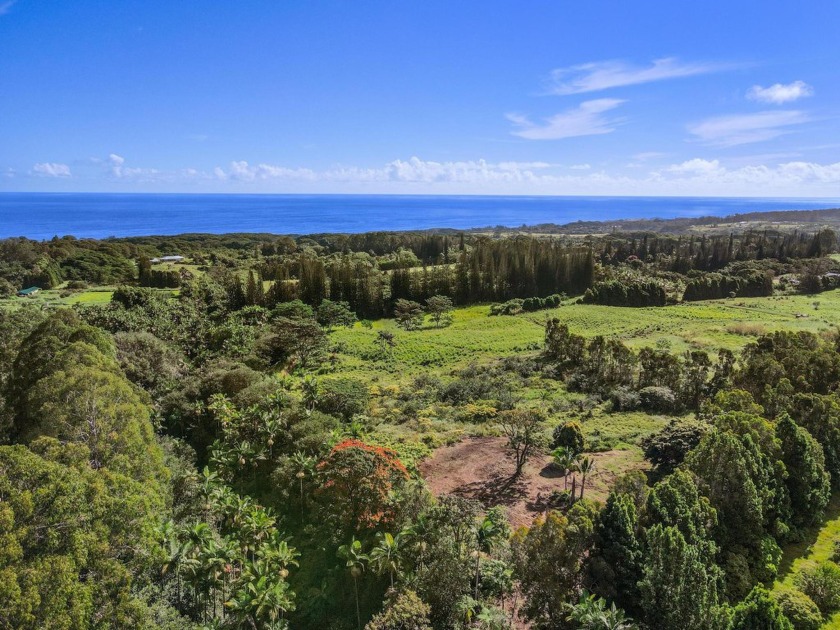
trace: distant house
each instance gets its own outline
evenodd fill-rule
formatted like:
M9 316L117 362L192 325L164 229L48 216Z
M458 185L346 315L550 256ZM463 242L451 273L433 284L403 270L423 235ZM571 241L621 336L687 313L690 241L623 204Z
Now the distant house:
M24 289L17 292L17 296L22 297L31 297L40 291L39 287L34 286Z
M174 263L184 261L185 257L178 255L168 255L170 256L165 256L158 258L154 258L149 261L152 263L163 263L170 262Z

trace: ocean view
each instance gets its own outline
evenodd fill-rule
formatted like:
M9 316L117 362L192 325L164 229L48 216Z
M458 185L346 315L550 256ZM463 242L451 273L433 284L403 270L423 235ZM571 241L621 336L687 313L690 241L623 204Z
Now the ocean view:
M23 236L38 240L67 235L88 238L105 238L113 236L164 235L187 233L228 233L237 232L293 234L446 228L465 229L490 226L512 227L547 223L562 224L580 221L717 216L764 211L825 209L840 206L840 199L696 197L492 196L299 195L47 193L0 193L0 237Z

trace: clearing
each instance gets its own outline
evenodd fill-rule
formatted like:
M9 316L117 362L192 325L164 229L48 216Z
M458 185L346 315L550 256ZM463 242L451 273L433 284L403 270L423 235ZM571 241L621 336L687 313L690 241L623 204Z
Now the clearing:
M501 505L505 507L513 528L530 525L534 518L547 510L551 493L564 490L563 476L552 464L550 455L534 455L528 461L519 479L512 479L513 465L504 437L472 437L455 444L437 449L431 457L420 463L419 470L435 495L450 494L478 500L486 507ZM649 466L638 447L589 454L595 461L595 472L587 477L583 496L604 502L615 480L620 474L633 470L647 470ZM571 489L571 474L567 483ZM578 488L581 480L577 474Z

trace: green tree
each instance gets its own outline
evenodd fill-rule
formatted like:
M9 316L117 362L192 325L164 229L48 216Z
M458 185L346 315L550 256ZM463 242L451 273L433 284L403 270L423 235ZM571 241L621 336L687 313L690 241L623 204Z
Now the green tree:
M396 301L394 308L394 316L398 326L406 330L415 330L421 327L425 314L423 308L419 303L401 298Z
M648 550L643 569L643 578L639 583L645 619L649 626L663 630L706 630L720 627L716 609L720 603L720 592L722 584L722 571L715 565L710 563L701 550L687 542L680 530L674 527L657 524L647 531L646 538Z
M830 560L813 567L805 568L797 574L795 581L798 588L813 601L822 613L827 617L840 609L840 566Z
M823 624L822 614L813 601L798 589L786 588L779 591L774 591L773 595L777 600L782 611L792 624L795 630L818 630Z
M809 527L820 523L830 497L830 475L825 469L825 459L822 447L810 434L807 430L795 424L789 416L783 415L776 423L776 434L781 442L782 458L788 473L785 482L787 486L791 504L791 523L798 528Z
M756 586L747 597L734 608L733 617L729 626L728 630L794 630L793 626L787 618L777 602L766 589Z
M337 553L339 558L345 561L345 565L349 572L353 580L355 600L357 623L358 628L361 628L361 616L359 598L358 581L365 571L366 565L370 559L363 551L361 542L353 537L350 543L340 546Z
M541 414L533 410L515 409L500 414L500 427L507 440L507 446L511 450L515 465L514 477L521 475L524 466L529 456L541 446L542 440L541 430L544 419Z
M638 626L627 617L623 611L616 607L615 603L608 605L606 601L593 595L583 592L576 604L567 604L568 613L567 620L573 623L576 630L636 630Z
M377 541L369 554L370 561L380 575L388 574L392 590L394 587L395 578L400 577L402 568L401 547L401 540L399 534L395 536L387 532L379 534Z
M453 302L451 298L443 295L436 295L426 299L426 311L434 322L437 328L451 323L452 318L451 313L453 309Z
M325 333L315 320L307 318L294 319L283 317L278 317L273 322L270 334L261 341L261 352L271 366L286 362L291 362L293 367L297 365L305 368L318 360L325 351L327 342Z
M343 301L335 302L324 298L318 307L316 313L316 318L319 324L323 326L330 332L335 328L340 326L350 328L357 320L356 316L352 311L348 303Z
M552 449L563 448L568 449L576 456L583 451L585 442L581 426L578 422L571 421L557 426L554 430L552 436Z
M365 627L365 630L433 630L429 620L430 606L422 601L414 591L408 590L396 591L392 590L388 592L383 610L372 618Z
M530 529L517 531L512 540L512 556L516 575L527 598L524 608L525 615L541 627L562 627L566 616L564 604L575 598L581 586L583 574L584 551L590 547L594 531L597 508L587 500L576 502L566 515L553 511L534 521Z
M598 593L610 600L619 602L625 608L635 608L638 604L638 582L641 578L643 547L638 535L641 530L633 497L627 494L619 494L614 491L609 495L604 509L599 513L595 530L594 544L589 558L589 571L597 588Z

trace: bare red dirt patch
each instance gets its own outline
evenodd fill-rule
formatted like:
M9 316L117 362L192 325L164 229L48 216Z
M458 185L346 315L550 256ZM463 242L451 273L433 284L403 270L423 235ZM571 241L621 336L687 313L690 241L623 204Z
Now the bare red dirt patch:
M437 449L432 456L421 463L419 469L434 494L452 494L478 500L486 507L500 505L505 507L511 523L514 527L530 525L534 518L547 510L552 492L564 490L563 476L552 464L549 455L537 455L530 458L519 479L512 479L514 465L504 437L480 437L466 439L454 445ZM603 501L617 476L629 470L648 468L639 451L631 450L617 450L591 454L596 464L596 472L587 478L583 496ZM581 480L577 474L578 489Z

